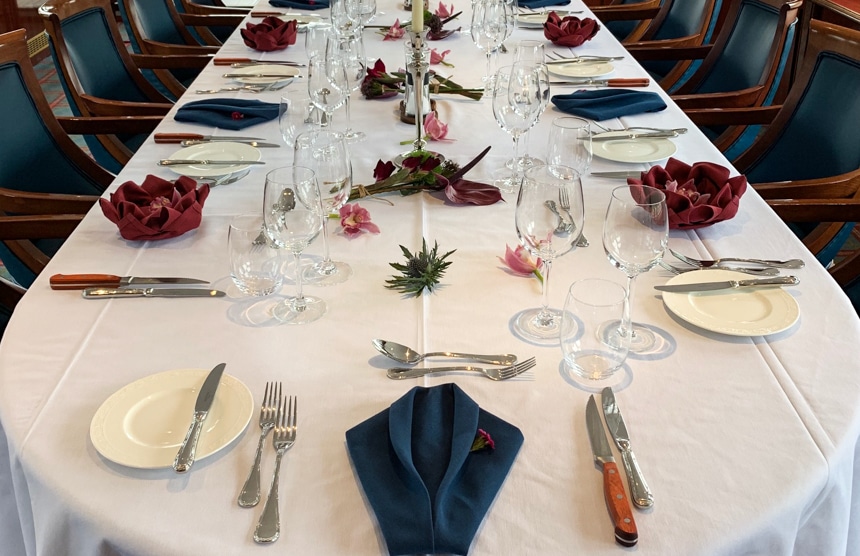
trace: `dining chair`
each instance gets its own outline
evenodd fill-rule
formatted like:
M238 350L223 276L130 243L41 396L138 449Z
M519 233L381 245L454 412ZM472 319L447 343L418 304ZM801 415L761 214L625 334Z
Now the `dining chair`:
M49 0L38 9L47 30L52 54L73 114L81 116L164 116L172 106L172 101L153 86L141 73L141 69L202 68L211 60L211 56L155 56L130 54L124 44L109 0ZM102 135L87 138L87 144L96 160L110 171L118 172L146 138L145 133L118 136ZM176 90L177 96L181 96L184 86Z
M77 207L86 211L112 182L115 176L103 168L79 148L68 134L127 133L145 133L154 129L161 119L157 117L134 119L107 117L92 118L82 117L55 117L41 87L28 54L25 31L22 29L0 35L0 94L5 125L0 128L0 187L25 193L75 195L89 199L89 207ZM29 245L10 241L0 243L0 257L13 278L22 286L28 286L36 276L30 265L21 258L28 259ZM38 250L45 254L42 260L56 251L59 241L38 241ZM0 208L12 213L25 213L24 209L8 202Z
M601 20L605 27L620 41L627 39L638 27L642 26L642 30L649 24L651 19L656 15L663 0L586 0L585 5L592 9L601 6L628 6L614 11L614 19Z
M629 52L638 60L696 60L690 67L679 64L660 81L660 86L671 93L673 99L682 109L728 107L762 106L781 101L778 95L783 77L793 52L795 31L802 0L729 0L725 20L712 44L687 47L664 47L628 46ZM724 152L729 159L736 156L750 145L755 136L752 129L745 134L741 128L703 127L702 131L713 141L725 132L722 142L728 146Z
M795 81L782 105L756 107L700 109L688 110L687 114L698 125L763 125L767 126L751 146L733 161L734 165L817 257L843 285L855 280L859 265L831 264L860 217L860 95L860 32L814 19L810 24Z

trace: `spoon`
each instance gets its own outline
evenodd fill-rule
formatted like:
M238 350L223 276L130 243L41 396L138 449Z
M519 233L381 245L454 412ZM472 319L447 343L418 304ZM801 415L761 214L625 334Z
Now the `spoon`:
M392 359L405 364L416 364L428 357L447 357L468 359L489 364L502 365L511 365L517 361L517 357L511 354L491 355L482 355L461 353L445 352L432 352L424 354L419 353L408 347L397 343L379 339L374 339L372 342L375 348L384 355Z

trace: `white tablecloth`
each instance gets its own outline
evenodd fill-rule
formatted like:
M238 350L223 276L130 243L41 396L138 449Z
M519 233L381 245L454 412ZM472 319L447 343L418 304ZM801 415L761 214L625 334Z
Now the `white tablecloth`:
M344 285L306 288L329 303L324 319L303 327L277 326L260 314L260 301L240 297L228 277L226 238L231 215L260 209L265 171L291 161L290 149L263 149L265 163L239 182L211 190L200 228L173 240L127 243L95 207L18 306L0 349L0 445L9 452L0 454L0 554L126 554L131 555L260 554L251 536L261 509L242 509L234 502L251 463L258 436L256 417L237 441L180 477L171 470L140 470L116 465L99 456L88 436L94 412L111 394L137 379L169 369L208 368L226 361L227 372L247 384L259 404L266 381L277 380L300 399L297 442L284 461L281 478L282 536L274 550L294 554L381 554L386 550L347 457L343 432L388 406L413 386L456 382L483 408L521 428L526 442L475 539L472 554L618 554L583 422L588 391L563 372L560 349L527 344L510 333L511 316L540 302L538 280L507 275L497 257L517 242L513 224L514 196L490 207L453 206L430 194L361 201L381 228L380 235L331 236L332 258L350 263L355 273ZM752 190L747 190L736 218L701 230L671 233L670 245L689 254L804 258L800 286L788 289L800 305L800 321L788 331L765 337L730 337L697 329L670 314L653 288L671 276L657 269L638 278L633 317L662 330L670 340L666 353L649 359L628 358L617 397L632 434L634 449L657 501L650 512L635 511L642 554L857 554L857 440L860 435L860 321L838 286ZM397 382L384 377L390 363L372 349L372 338L395 340L422 350L510 352L538 358L532 376L501 384L473 376L441 376ZM225 299L87 301L76 292L50 291L49 274L104 271L121 275L203 277L229 293ZM494 148L468 177L483 181L511 155L510 139L496 125L488 102L440 95L437 109L455 141L430 145L463 164L489 144ZM581 277L604 277L623 282L623 274L608 263L600 243L603 216L614 180L584 177L589 247L566 255L554 264L549 296L552 306L561 306L568 284ZM367 101L354 96L352 125L369 133L368 140L351 146L355 181L369 183L377 159L392 160L415 129L397 120L397 100ZM416 250L423 237L456 254L440 288L431 295L408 299L383 287L403 246ZM680 160L727 162L672 105L666 111L602 123L692 128L676 141ZM464 32L432 45L449 53L451 76L465 85L479 86L485 60ZM174 173L153 164L178 149L149 141L111 187L152 173L172 180ZM381 56L390 70L402 66L403 47L367 29L364 40L371 60ZM625 50L604 30L576 52L621 55ZM551 119L560 114L550 107L530 137L530 152L542 156ZM220 87L224 68L209 67L192 89ZM168 116L158 130L232 133L175 122ZM223 56L257 56L236 36L222 49ZM281 141L276 121L246 130L246 134ZM380 3L379 24L410 16L390 3ZM261 57L304 61L302 35L297 46ZM647 167L595 159L591 170L641 169ZM644 75L630 58L616 64L615 77ZM540 31L519 29L507 43L510 51L517 40L543 37ZM223 94L277 102L281 93ZM266 484L274 465L270 447L262 467ZM284 92L300 96L302 80ZM464 11L457 23L468 27L468 5ZM307 252L320 257L319 240ZM204 97L188 94L179 103Z

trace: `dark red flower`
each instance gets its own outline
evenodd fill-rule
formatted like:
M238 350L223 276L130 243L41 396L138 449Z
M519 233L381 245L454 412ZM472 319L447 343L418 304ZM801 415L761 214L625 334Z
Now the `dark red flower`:
M239 120L244 118L244 114L241 113L241 112L235 111L231 113L231 118L234 120Z
M376 181L381 181L388 178L393 174L396 169L395 165L391 162L384 162L381 160L379 160L374 170L373 176Z
M546 38L555 44L560 46L575 47L580 45L594 37L599 30L600 26L595 19L587 18L581 19L575 16L568 16L561 18L553 11L548 16L544 26L544 34Z
M445 195L453 203L460 204L491 205L503 199L500 190L495 186L463 179L460 179L448 184L445 188Z

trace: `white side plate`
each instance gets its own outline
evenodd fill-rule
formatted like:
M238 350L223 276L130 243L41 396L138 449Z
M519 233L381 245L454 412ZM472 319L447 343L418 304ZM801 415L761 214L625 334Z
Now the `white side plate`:
M600 133L601 138L618 134L619 139L605 139L598 141L592 141L592 151L594 156L617 162L636 163L650 163L666 159L676 152L676 146L671 140L664 138L642 138L630 139L625 137L629 132L616 132Z
M109 397L99 408L91 421L90 437L96 450L108 460L125 466L145 469L170 468L192 420L198 392L210 370L204 369L170 370L148 376L124 387ZM196 459L200 460L217 452L231 443L246 428L254 411L253 397L247 387L234 377L224 373L198 443Z
M522 28L542 28L547 18L547 12L537 12L539 13L521 14L517 15L517 23Z

